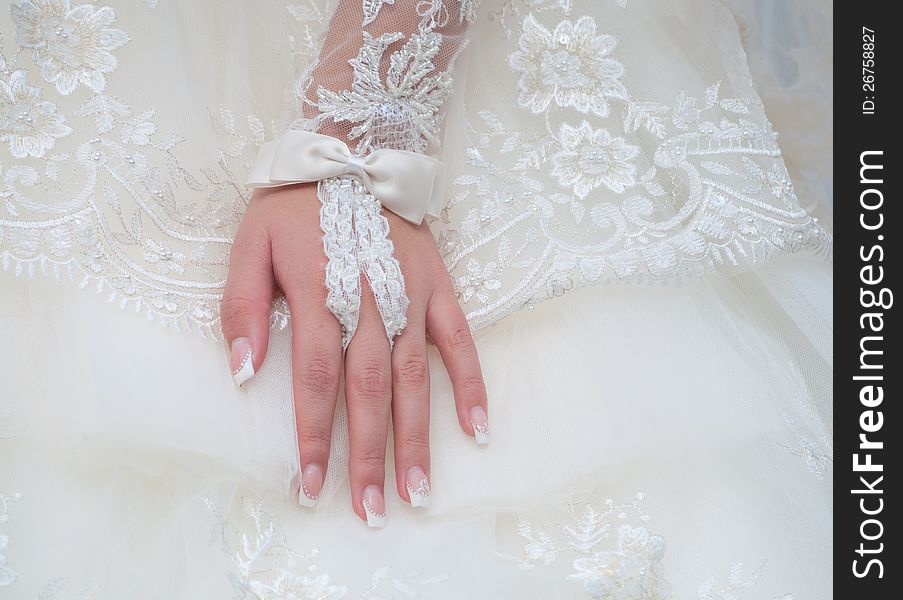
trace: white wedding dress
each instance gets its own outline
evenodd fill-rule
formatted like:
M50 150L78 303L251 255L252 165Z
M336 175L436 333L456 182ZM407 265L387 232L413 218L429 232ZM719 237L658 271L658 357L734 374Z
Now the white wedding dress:
M832 348L830 202L830 167L814 159L830 149L831 133L818 108L830 103L830 60L818 54L831 16L822 3L719 2L714 0L352 0L369 23L351 21L328 0L14 0L0 26L0 587L0 599L252 599L331 600L342 598L683 600L820 599L831 598ZM324 33L357 40L368 27L431 15L457 30L436 52L381 30L364 102L344 107L357 144L391 138L443 158L446 172L445 208L431 226L475 334L489 397L493 442L480 448L460 430L442 361L431 347L432 507L414 510L387 487L387 527L370 530L352 512L348 491L346 418L340 405L326 483L316 509L299 508L286 307L275 302L269 353L257 376L240 390L233 383L217 327L231 238L251 196L243 183L259 146L288 127L309 126L311 66L325 63ZM404 88L443 99L442 137L429 116ZM403 73L407 88L386 83L389 55L414 66ZM753 80L781 125L776 137Z

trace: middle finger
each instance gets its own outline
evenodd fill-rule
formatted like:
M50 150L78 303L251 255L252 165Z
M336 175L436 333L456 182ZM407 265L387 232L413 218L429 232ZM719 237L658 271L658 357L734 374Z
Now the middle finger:
M345 363L345 391L349 431L349 469L353 509L371 527L383 527L386 521L384 496L385 460L391 390L390 348L385 329L366 279L362 278L360 317L356 332L346 352Z

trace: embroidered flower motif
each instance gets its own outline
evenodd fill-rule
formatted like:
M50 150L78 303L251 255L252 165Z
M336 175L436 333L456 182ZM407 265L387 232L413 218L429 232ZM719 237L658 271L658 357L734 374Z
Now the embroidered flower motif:
M685 130L699 121L701 112L696 103L696 98L692 96L688 96L684 91L680 91L676 100L673 110L673 115L672 120L675 126L680 129Z
M338 600L345 597L347 590L343 587L332 585L328 574L321 574L312 576L306 575L300 575L288 572L281 572L272 583L252 579L248 584L249 591L253 593L248 598L274 599L279 598L303 600Z
M559 133L559 141L563 149L552 156L552 174L562 186L573 187L574 193L581 198L585 198L590 191L603 184L615 193L621 193L636 183L636 167L631 161L639 152L639 147L627 144L622 137L612 137L606 129L602 128L595 130L584 120L578 128L562 123Z
M537 113L545 112L553 99L558 107L573 107L584 113L591 111L604 118L610 112L609 99L627 100L629 94L620 79L625 71L621 62L608 57L616 47L617 41L612 35L596 34L596 23L590 16L582 16L575 23L563 19L552 32L542 26L531 14L524 19L522 34L518 42L518 49L509 56L509 66L522 74L518 84L520 92L518 104Z
M592 598L603 600L663 600L671 596L670 586L665 579L661 562L665 552L665 542L663 538L652 534L646 528L623 525L618 529L618 545L616 550L596 553L590 556L575 559L573 565L576 572L567 577L580 581Z
M11 6L12 19L15 24L17 41L22 47L31 49L34 62L41 67L42 75L47 82L53 83L61 94L67 95L72 93L80 83L98 93L104 90L106 83L104 73L112 72L117 66L117 60L111 52L130 41L126 32L111 27L115 19L115 11L110 7L95 8L93 4L82 4L72 8L69 0L20 0Z
M472 257L468 262L467 268L468 274L460 276L455 283L462 300L466 302L475 294L482 299L488 298L488 292L499 289L502 284L498 278L499 272L498 264L494 262L490 262L483 266L476 258Z
M312 549L302 555L293 551L288 547L285 537L277 533L276 518L259 502L254 502L246 497L242 499L243 515L225 515L220 507L208 498L204 500L216 523L211 539L219 541L222 549L233 563L234 569L228 576L236 593L235 600L338 600L349 596L348 587L335 584L329 574L322 571L316 560L318 549ZM382 566L372 573L369 586L355 597L371 599L397 597L398 592L405 597L422 597L420 585L440 583L447 576L425 577L415 570L402 575L395 575L389 566Z
M185 273L185 265L187 258L183 253L172 250L166 243L161 244L152 239L145 239L144 255L145 261L150 264L156 265L160 273L164 275L177 274Z
M747 156L742 156L742 162L745 168L745 172L737 173L749 183L741 190L746 195L757 196L768 191L774 199L782 202L784 208L792 208L797 202L792 183L786 168L782 163L775 163L770 166L758 164ZM702 165L709 172L719 174L733 174L732 170L719 163L707 162Z
M433 60L441 47L442 35L434 32L424 32L413 34L400 50L392 54L384 81L380 73L380 63L389 45L403 37L402 32L387 33L375 38L365 31L363 44L357 57L349 61L354 71L354 81L350 89L338 93L321 87L317 90L320 119L331 118L335 123L348 122L355 124L348 136L350 140L358 140L357 151L362 153L375 148L386 147L424 153L429 143L438 143L439 111L450 91L452 79L448 69L431 76L426 76L435 70Z
M42 99L41 89L28 85L26 71L21 69L12 72L7 83L0 78L0 142L8 142L11 154L16 158L24 158L28 156L39 158L44 156L55 144L56 139L69 135L72 131L62 114L57 113L57 106L51 102Z
M716 577L710 577L699 586L697 592L697 600L712 600L739 599L747 596L747 591L755 587L766 574L768 564L767 560L751 573L746 575L743 563L735 563L730 570L727 585L716 587ZM786 594L781 596L775 596L772 600L794 600L793 594Z

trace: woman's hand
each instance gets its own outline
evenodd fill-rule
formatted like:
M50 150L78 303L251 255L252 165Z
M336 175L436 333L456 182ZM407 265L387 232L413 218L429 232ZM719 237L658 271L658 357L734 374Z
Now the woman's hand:
M476 351L467 322L453 292L452 283L426 224L414 225L385 210L410 303L407 314L408 323L391 348L365 276L361 275L362 291L359 325L343 359L340 324L326 306L325 263L319 220L320 203L315 182L257 191L242 221L231 251L230 268L222 305L222 328L231 348L231 368L239 385L260 368L267 350L271 302L277 288L284 292L291 310L293 391L302 474L301 504L313 506L322 487L327 465L340 377L343 368L349 425L349 465L353 510L372 526L383 526L385 509L383 492L387 430L391 404L397 491L401 498L417 506L429 505L429 375L426 344L427 333L437 346L451 378L460 426L481 443L487 443L486 394Z

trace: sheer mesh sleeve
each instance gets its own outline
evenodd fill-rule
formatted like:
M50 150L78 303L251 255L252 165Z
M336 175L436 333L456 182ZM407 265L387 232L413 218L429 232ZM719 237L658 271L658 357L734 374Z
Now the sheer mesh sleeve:
M473 19L478 0L340 0L332 17L318 61L300 80L296 96L298 101L291 128L315 131L343 139L359 155L377 148L388 148L435 154L438 149L442 107L451 90L453 59L465 43L467 26Z

